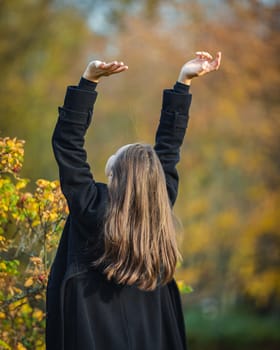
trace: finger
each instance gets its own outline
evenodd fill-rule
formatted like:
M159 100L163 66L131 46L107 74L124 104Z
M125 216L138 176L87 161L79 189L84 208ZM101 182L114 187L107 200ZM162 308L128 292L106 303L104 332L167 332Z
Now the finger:
M211 71L214 70L218 70L221 62L221 52L218 52L214 61L212 61L210 65L211 69Z
M215 70L219 69L219 68L221 61L221 52L218 52L214 61L213 60L214 64L214 69L217 69Z
M115 61L108 63L104 68L105 71L106 69L106 72L110 74L116 70L120 67L123 67L124 65L124 63L122 62Z
M202 55L203 53L203 58L204 58L211 61L212 59L213 61L213 58L211 54L207 52L203 52Z
M113 62L105 63L105 64L103 68L106 70L110 69L118 64L118 62L116 61L111 61Z
M220 52L218 52L216 56L217 64L216 70L217 69L218 69L220 65L222 56L222 53Z
M116 61L109 62L108 65L123 65L125 64L121 61L114 60Z
M121 62L117 62L117 63L112 66L111 66L110 70L112 70L112 71L119 68L119 67L123 67L124 65L125 64Z
M117 62L117 63L111 66L107 69L107 73L111 74L112 73L116 71L118 72L120 68L127 67L124 69L126 69L129 67L123 64L125 63L121 62Z
M94 60L96 61L92 61L91 64L92 64L97 68L101 67L100 66L103 62L99 60Z
M120 73L127 70L129 68L126 66L122 66L124 67L119 67L119 68L113 71L107 72L106 74L107 76Z
M104 62L102 62L96 67L99 68L103 69L106 63Z
M128 68L128 66L124 65L119 67L118 68L111 72L110 73L110 74L114 74L122 72L127 70Z
M124 66L124 62L122 61L116 61L115 66L121 67L119 66Z
M207 52L203 51L197 51L196 54L197 55L199 59L207 59L205 60L209 61L213 60L213 58L211 54Z

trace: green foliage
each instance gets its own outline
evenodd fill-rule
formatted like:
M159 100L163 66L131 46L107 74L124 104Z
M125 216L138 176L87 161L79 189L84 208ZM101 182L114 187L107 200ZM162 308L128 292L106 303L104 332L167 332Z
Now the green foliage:
M190 346L195 350L205 348L212 350L220 349L220 344L227 349L246 349L250 348L259 349L267 348L272 349L277 349L280 342L280 337L278 328L279 317L273 316L267 316L263 317L259 315L257 316L248 310L239 308L232 310L228 310L225 312L220 312L214 311L210 312L202 308L191 308L185 311L185 316L186 324L188 331L188 337Z

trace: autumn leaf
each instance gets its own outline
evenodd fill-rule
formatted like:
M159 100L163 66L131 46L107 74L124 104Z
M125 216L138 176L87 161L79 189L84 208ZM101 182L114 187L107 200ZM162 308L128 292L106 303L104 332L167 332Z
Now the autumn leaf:
M28 288L32 286L34 282L33 277L30 277L25 281L24 286L24 287Z

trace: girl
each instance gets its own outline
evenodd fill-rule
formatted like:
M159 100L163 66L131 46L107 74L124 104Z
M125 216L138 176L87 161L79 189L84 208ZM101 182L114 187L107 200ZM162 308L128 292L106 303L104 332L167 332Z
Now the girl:
M47 350L177 350L186 349L185 329L180 296L173 277L179 253L176 242L172 210L177 195L178 175L175 167L179 160L179 152L185 135L191 98L189 88L192 79L218 69L221 61L221 52L213 59L208 52L197 52L195 58L183 65L173 89L164 90L161 116L155 139L155 146L137 143L124 146L109 158L105 170L109 184L97 183L93 177L86 159L86 152L83 147L85 134L91 122L93 108L97 95L95 89L100 78L127 71L128 67L122 62L108 62L92 61L87 67L78 86L68 86L63 107L59 109L59 116L52 139L54 152L59 168L61 186L69 207L69 214L51 270L47 291L47 316L46 339Z

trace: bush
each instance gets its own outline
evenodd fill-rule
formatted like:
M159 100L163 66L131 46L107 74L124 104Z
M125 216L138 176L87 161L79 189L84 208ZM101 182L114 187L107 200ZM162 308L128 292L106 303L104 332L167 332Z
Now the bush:
M30 349L44 349L44 332L45 312L44 307L45 289L50 266L64 223L67 212L66 202L61 192L58 181L37 180L35 192L26 192L26 187L29 181L20 177L20 172L22 167L24 155L24 141L10 138L0 138L0 251L1 255L0 266L0 318L1 322L0 337L0 349L15 349L19 350Z

